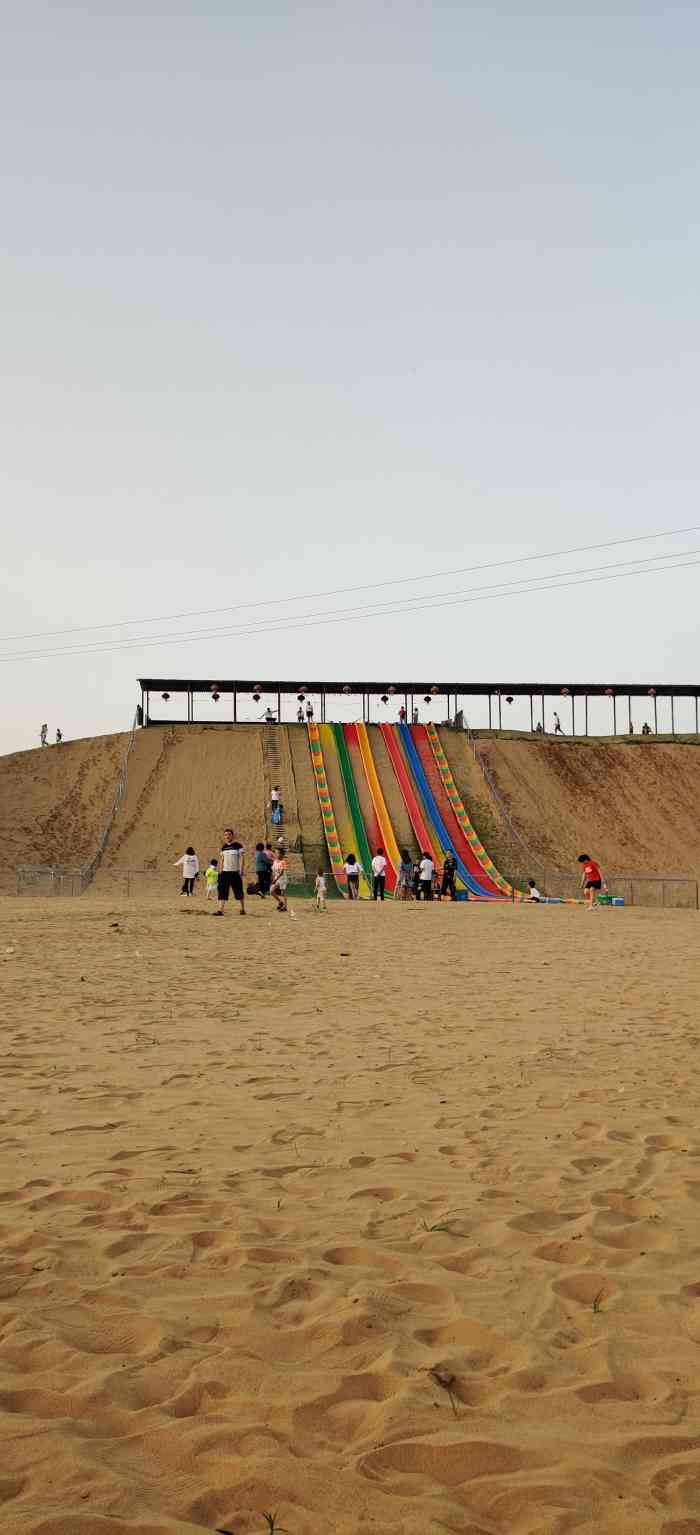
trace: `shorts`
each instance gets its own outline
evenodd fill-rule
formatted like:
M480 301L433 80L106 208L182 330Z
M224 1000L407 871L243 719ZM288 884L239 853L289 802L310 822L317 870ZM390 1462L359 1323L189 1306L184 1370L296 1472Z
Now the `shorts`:
M602 887L602 882L599 878L598 880L592 880L586 881L585 886L586 889L600 890Z
M273 882L270 888L270 893L276 895L280 895L285 893L287 888L287 875L285 874Z
M218 897L220 901L227 901L231 891L235 899L242 901L244 896L242 876L239 871L223 871L219 873L217 885Z

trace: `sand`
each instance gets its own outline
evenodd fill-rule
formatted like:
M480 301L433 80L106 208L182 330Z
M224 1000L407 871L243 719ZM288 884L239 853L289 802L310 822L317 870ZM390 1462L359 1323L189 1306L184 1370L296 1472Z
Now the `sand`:
M114 902L92 895L78 900L0 901L4 1087L0 1132L0 1527L5 1535L189 1535L204 1530L263 1535L267 1510L293 1535L425 1535L439 1530L469 1535L697 1535L700 1530L700 1353L698 916L676 912L332 904L325 916L293 901L294 918L278 916L266 902L216 923L199 901Z

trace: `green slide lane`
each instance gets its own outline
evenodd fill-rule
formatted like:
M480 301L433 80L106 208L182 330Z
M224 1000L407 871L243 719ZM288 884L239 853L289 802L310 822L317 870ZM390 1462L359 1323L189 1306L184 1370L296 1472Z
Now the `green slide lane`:
M333 723L331 727L334 734L341 770L342 777L357 845L355 850L371 888L371 874L372 859L354 779L342 723Z

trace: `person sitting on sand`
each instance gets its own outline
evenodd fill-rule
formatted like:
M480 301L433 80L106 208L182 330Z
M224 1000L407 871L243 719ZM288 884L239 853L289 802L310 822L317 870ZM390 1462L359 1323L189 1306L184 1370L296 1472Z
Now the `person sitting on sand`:
M355 901L359 899L359 884L362 868L353 852L347 854L344 866L347 880L348 894L349 898Z
M191 896L194 892L195 879L199 873L199 862L193 846L189 846L181 857L175 861L174 866L182 866L183 881L180 894L184 896Z
M534 880L530 879L527 882L528 892L525 898L527 902L538 903L542 902L542 896L538 889Z
M595 910L596 902L596 893L602 889L603 881L601 869L598 863L593 859L589 853L581 853L578 857L578 862L582 867L581 885L584 893L584 899L589 911Z
M283 912L287 910L286 892L287 888L287 862L285 849L283 845L278 851L272 867L272 875L271 894L276 898L277 910Z

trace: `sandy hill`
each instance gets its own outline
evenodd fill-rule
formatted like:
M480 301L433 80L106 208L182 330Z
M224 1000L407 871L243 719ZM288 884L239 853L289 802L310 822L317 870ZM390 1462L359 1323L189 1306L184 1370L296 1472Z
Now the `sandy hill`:
M489 736L477 743L502 800L537 864L534 871L509 834L501 808L487 786L464 736L445 728L441 736L459 788L480 837L506 875L514 876L572 865L582 846L598 854L608 871L620 873L676 873L700 879L700 836L697 813L700 791L700 743L655 740L647 742L561 741ZM304 727L192 726L157 726L138 732L129 761L127 790L113 827L97 884L125 886L127 871L143 892L173 883L173 860L192 842L203 862L217 851L223 826L231 823L248 848L269 832L269 789L278 783L285 806L285 831L289 847L303 850L308 869L325 862L321 821ZM121 771L128 736L118 734L0 757L0 832L5 853L0 890L12 891L16 864L23 862L81 864L93 854ZM400 841L408 837L402 804L379 731L372 727L371 738L379 773ZM293 871L298 878L303 866L297 850Z
M545 868L569 867L582 849L597 853L610 873L678 874L700 879L700 742L694 737L685 741L657 740L602 741L510 738L494 734L480 738L476 745L517 831ZM441 736L464 799L486 845L507 872L525 872L526 856L521 856L504 829L504 818L475 761L466 738L446 729Z

